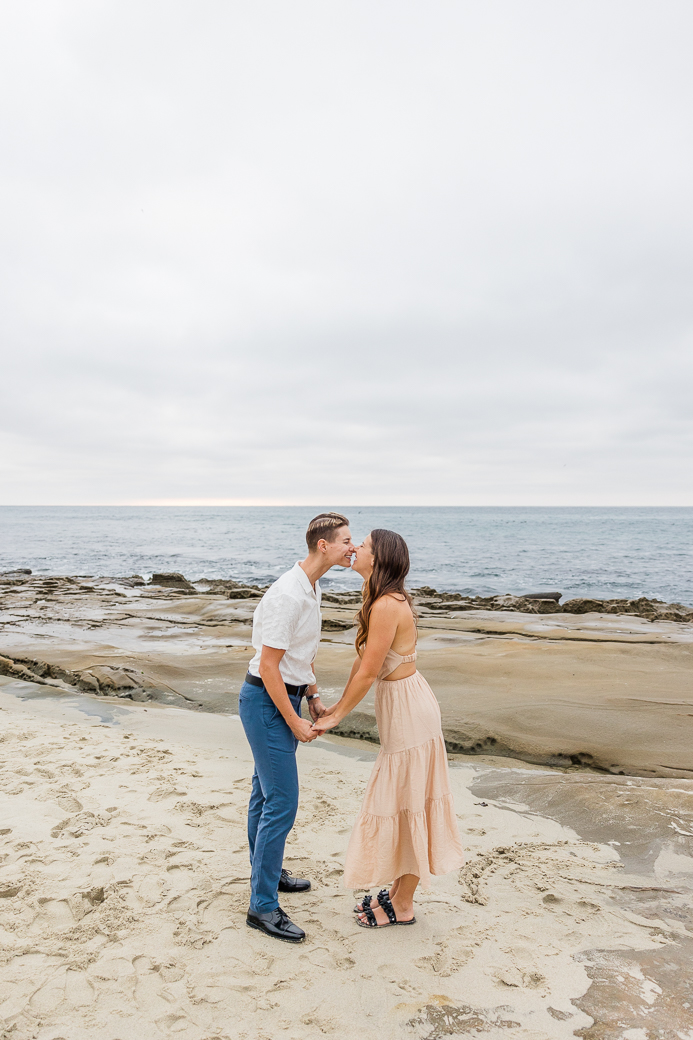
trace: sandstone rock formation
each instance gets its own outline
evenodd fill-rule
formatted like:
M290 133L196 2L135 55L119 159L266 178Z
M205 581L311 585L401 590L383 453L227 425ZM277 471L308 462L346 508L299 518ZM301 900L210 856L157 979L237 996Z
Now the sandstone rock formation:
M195 587L181 574L176 572L153 573L150 584L178 590L194 594L196 591Z
M190 708L201 707L198 703L190 700L159 680L154 680L139 670L125 666L92 665L87 669L75 671L31 658L0 656L0 674L22 681L36 683L67 691L82 692L103 696L112 696L137 701L154 701L183 705Z

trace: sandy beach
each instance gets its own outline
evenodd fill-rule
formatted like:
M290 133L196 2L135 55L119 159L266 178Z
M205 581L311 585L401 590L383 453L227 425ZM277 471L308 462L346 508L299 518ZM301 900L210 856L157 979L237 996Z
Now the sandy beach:
M3 587L0 698L2 839L0 1024L11 1040L122 1040L171 1034L192 1040L305 1040L325 1035L432 1040L456 1034L539 1040L579 1036L594 1040L693 1039L693 913L693 773L690 681L691 625L632 616L421 609L420 666L440 698L451 761L451 780L468 863L420 895L415 928L365 932L353 922L354 894L340 884L347 839L377 750L369 700L347 732L299 748L302 806L287 848L287 867L314 882L309 895L285 897L284 907L307 931L306 943L292 948L246 928L249 890L245 814L253 766L234 704L248 659L249 621L259 593L251 589L183 590L116 580L26 578ZM317 672L326 700L336 696L353 656L353 605L326 602Z
M287 849L287 866L313 879L311 894L286 898L284 905L309 933L301 948L276 942L246 927L249 870L243 822L252 764L238 718L49 693L42 687L2 679L2 960L0 1020L12 1040L128 1040L147 1035L209 1040L338 1036L429 1038L470 1033L502 1038L690 1037L693 1027L683 968L691 951L690 889L693 782L677 781L675 799L669 781L643 781L515 767L505 759L455 759L450 772L468 863L460 873L438 878L417 904L417 928L366 933L353 923L353 895L339 883L347 838L374 756L368 745L336 738L298 749L303 792L299 817ZM624 863L618 846L647 815L659 830L648 842L662 845L653 863L636 856ZM559 818L580 813L603 825L599 840L589 840ZM605 811L605 792L630 804L631 817ZM530 804L540 792L543 812Z

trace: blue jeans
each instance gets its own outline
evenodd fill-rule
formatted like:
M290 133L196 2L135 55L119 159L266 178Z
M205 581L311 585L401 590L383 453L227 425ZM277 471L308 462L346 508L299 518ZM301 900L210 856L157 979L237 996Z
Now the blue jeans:
M255 767L248 813L248 834L251 868L251 889L250 910L255 913L269 913L278 907L278 889L286 839L293 825L297 811L299 791L296 758L297 740L264 687L256 687L244 681L239 695L239 714L253 754ZM297 714L301 715L301 696L288 695Z

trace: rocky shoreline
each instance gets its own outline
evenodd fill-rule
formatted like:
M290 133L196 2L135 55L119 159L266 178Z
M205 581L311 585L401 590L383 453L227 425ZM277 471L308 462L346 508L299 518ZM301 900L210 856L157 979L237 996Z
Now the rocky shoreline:
M412 590L417 609L424 608L428 611L466 611L475 610L512 611L534 614L573 614L578 615L590 613L636 616L652 621L664 620L685 623L693 621L693 608L649 598L600 600L589 598L574 598L560 604L561 593L535 593L522 596L505 595L490 597L469 597L454 593L441 593L429 588Z
M685 623L693 622L693 608L679 603L670 603L654 598L641 597L633 599L619 598L605 600L579 597L560 602L564 594L555 591L530 593L518 596L508 594L485 597L437 590L427 586L410 589L419 614L443 612L490 611L509 611L532 614L580 614L594 613L640 617L652 621L670 621ZM95 592L95 583L102 587L106 583L134 588L152 589L159 597L164 589L175 595L218 595L232 600L259 599L269 586L243 583L230 579L204 578L191 582L178 572L155 573L148 582L139 575L123 577L63 576L34 575L30 569L23 568L0 573L0 591L7 591L13 586L28 586L49 596L59 591L77 594ZM325 605L358 608L362 598L359 591L340 592L328 590L323 592L322 600Z
M563 599L558 591L522 596L470 597L425 587L412 590L419 617L419 667L438 697L448 752L510 758L567 769L666 777L693 775L690 690L690 671L693 652L693 609L648 599L603 601ZM0 676L23 696L36 697L39 691L117 702L156 703L198 712L237 713L238 694L250 660L252 616L264 587L212 577L193 582L176 572L154 574L148 583L139 574L121 578L35 575L25 570L0 574ZM315 670L326 704L338 698L353 660L356 613L361 592L324 590L323 629ZM372 690L339 729L342 735L378 742Z

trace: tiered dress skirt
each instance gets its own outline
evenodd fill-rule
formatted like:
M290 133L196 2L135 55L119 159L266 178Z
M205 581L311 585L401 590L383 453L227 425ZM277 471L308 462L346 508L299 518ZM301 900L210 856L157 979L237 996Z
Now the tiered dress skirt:
M449 780L447 758L438 703L425 678L417 672L412 676L398 680L378 680L375 689L375 709L381 748L366 790L361 810L351 835L346 858L344 884L351 889L369 888L390 882L407 873L418 876L423 886L428 887L431 875L445 874L462 866L464 857Z

